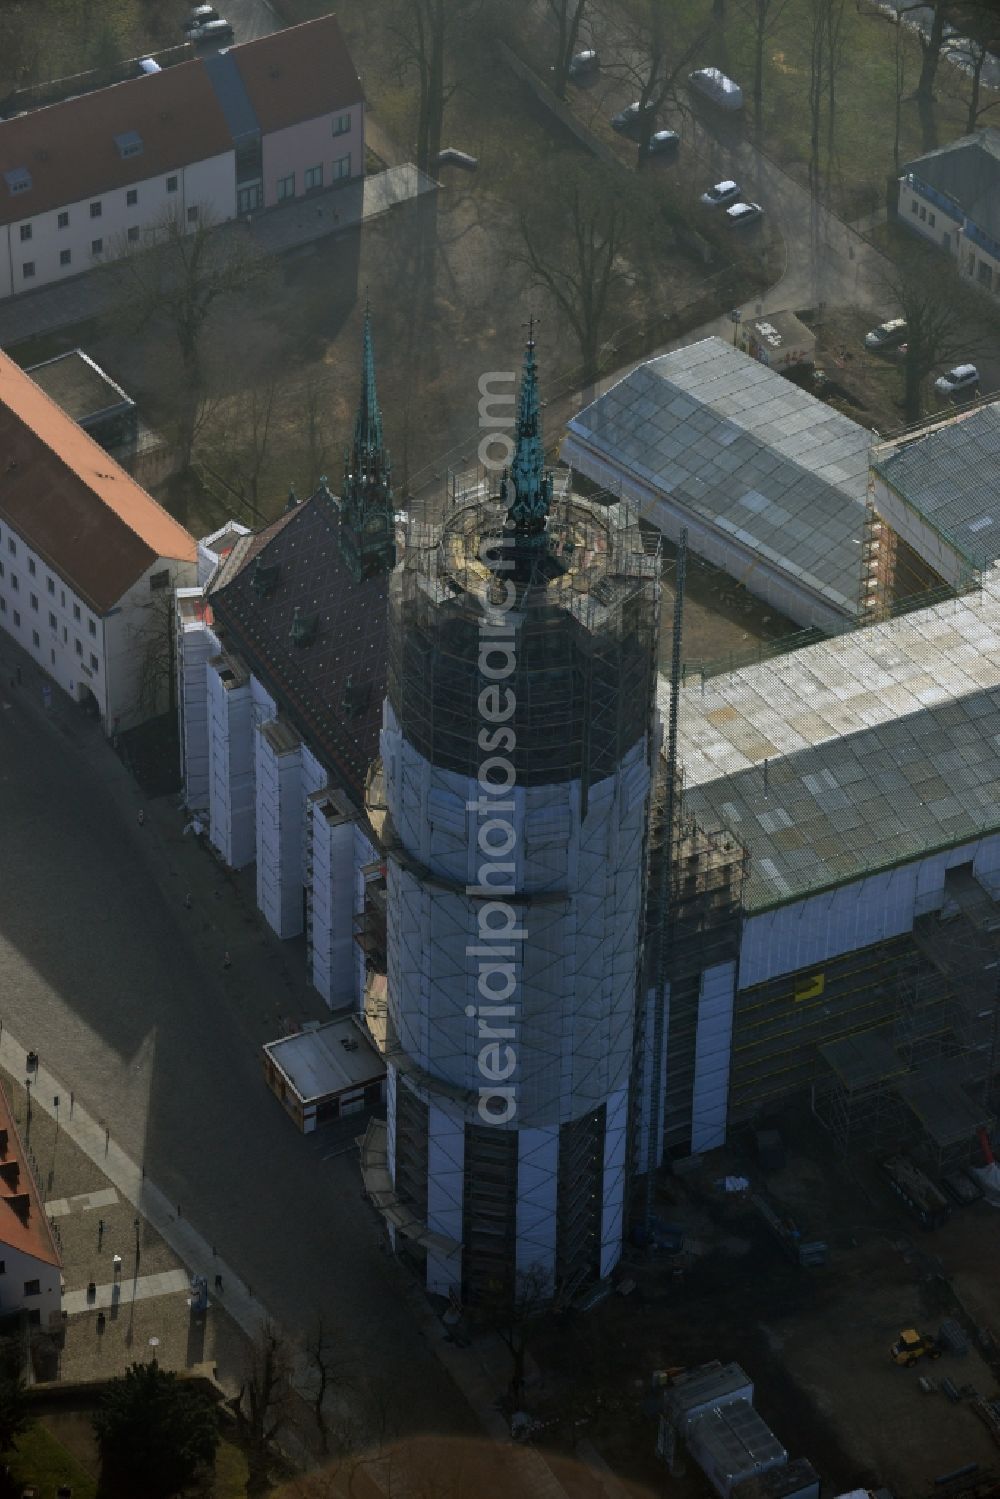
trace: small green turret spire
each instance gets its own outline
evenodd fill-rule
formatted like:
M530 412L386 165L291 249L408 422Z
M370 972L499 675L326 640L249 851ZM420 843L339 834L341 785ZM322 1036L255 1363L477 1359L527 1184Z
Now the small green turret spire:
M520 544L544 544L546 521L552 500L553 484L551 473L545 470L537 368L535 357L534 317L530 321L518 399L514 457L501 482L501 500L508 502L507 520Z
M390 457L384 443L382 417L377 395L370 305L366 294L363 340L361 393L355 422L353 444L345 451L345 470L341 497L340 542L341 553L354 576L359 579L393 568L395 557Z

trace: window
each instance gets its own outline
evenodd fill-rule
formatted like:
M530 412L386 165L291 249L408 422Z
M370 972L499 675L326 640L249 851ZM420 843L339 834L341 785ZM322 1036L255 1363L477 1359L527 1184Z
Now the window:
M0 562L0 577L1 579L4 575L5 570L2 562Z
M71 251L67 249L60 251L60 265L65 266L69 265L71 262Z
M19 577L15 574L11 574L11 584L13 591L19 591Z
M8 545L9 551L11 555L16 555L16 543L12 537L8 539Z
M279 202L294 197L295 193L295 174L293 173L279 179L277 183L277 198Z
M50 595L54 595L55 589L54 581L51 577L47 577L47 590Z
M0 613L6 613L7 609L7 604L6 599L0 596Z
M24 279L30 279L34 277L35 273L35 264L33 261L23 262L22 270Z
M20 241L23 243L32 240L32 224L22 224L20 227Z
M92 240L91 249L92 256L97 257L101 255L103 250L103 242L102 237Z
M934 213L930 212L927 220L929 227L935 227L936 223L936 217Z
M335 136L340 135L349 131L351 127L351 113L346 113L334 117L332 124L332 134Z
M19 613L17 610L12 610L12 617L15 628L20 628L21 621Z
M73 616L76 621L79 621L81 618L81 612L79 604L73 604Z
M5 1261L0 1259L0 1275L5 1274Z
M197 206L192 206L187 209L187 219L188 223L195 223L198 221L199 211Z
M40 1295L40 1281L37 1279L24 1282L24 1296Z
M50 629L54 631L57 629L57 620L55 614L50 611L48 615L48 621Z
M137 205L138 199L138 189L128 189L126 195L126 202L127 206L133 206Z
M921 221L926 221L926 206L921 206L920 210L919 215Z
M66 598L65 591L61 589L61 605L64 609L66 605Z
M58 229L66 229L69 225L69 215L68 211L63 211L58 214L57 225Z
M30 604L33 611L38 612L38 596L32 593L30 596Z
M351 157L348 155L333 162L333 181L343 180L350 177L351 171Z
M77 638L75 640L75 648L76 654L81 658L83 654L83 650L81 641Z
M320 165L305 169L304 176L304 187L306 192L322 187L323 183L323 167Z
M178 189L178 178L175 174L166 178L166 191L169 193L175 193Z
M169 583L169 569L164 569L157 573L151 575L149 582L151 591L159 590L167 587Z
M140 238L140 228L137 226L129 226L127 233L127 238L129 243L137 243Z
M95 201L90 203L90 216L93 220L102 216L102 203L99 201Z
M96 638L97 630L95 621L91 618L88 622L89 632L90 636Z
M63 640L65 644L68 638L67 633L67 627L63 625L62 635L63 633Z
M36 574L36 564L34 559L29 557L28 562L28 566L29 574L33 576Z
M919 206L918 202L915 198L911 200L911 211L915 216L918 212Z
M97 655L91 652L90 657L90 667L96 673L99 669L99 661Z
M40 648L40 639L39 635L37 631L32 631L32 643L35 648Z

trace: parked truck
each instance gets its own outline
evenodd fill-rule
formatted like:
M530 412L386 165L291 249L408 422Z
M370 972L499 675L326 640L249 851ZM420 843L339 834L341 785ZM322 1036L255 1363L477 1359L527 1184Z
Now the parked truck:
M945 1196L923 1171L907 1155L893 1155L882 1160L881 1168L894 1192L898 1195L921 1225L928 1230L937 1229L949 1220L952 1208Z
M759 1191L749 1193L750 1201L790 1257L798 1264L805 1267L825 1266L829 1261L829 1249L825 1242L806 1238L797 1223L785 1212L774 1205Z

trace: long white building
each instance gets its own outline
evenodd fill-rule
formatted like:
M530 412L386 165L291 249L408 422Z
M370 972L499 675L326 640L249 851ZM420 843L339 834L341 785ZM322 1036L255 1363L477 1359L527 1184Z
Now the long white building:
M334 15L329 15L217 53L0 121L0 299L73 276L153 243L170 220L189 230L204 222L219 223L364 177L364 102L360 82Z
M196 581L196 541L7 356L0 355L0 624L65 693L98 713L107 734L127 729L168 709L172 590Z

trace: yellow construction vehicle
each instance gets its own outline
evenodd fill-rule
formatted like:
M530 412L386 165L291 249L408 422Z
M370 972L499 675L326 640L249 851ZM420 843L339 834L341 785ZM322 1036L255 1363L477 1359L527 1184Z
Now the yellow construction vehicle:
M941 1357L942 1350L934 1339L920 1334L916 1329L911 1328L901 1331L900 1336L890 1349L890 1359L896 1365L911 1367L922 1357L933 1359Z

